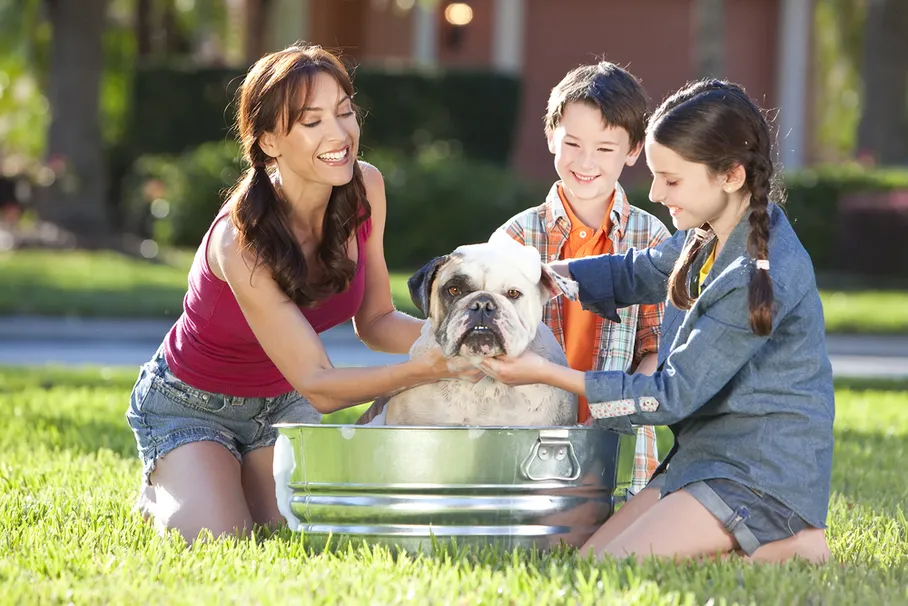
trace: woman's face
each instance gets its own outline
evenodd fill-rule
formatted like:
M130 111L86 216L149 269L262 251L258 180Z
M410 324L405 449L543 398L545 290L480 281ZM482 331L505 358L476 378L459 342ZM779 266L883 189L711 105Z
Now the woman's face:
M340 187L352 179L360 135L360 128L353 106L352 100L330 74L319 71L313 80L311 94L298 122L291 125L289 132L281 124L272 132L263 136L261 146L266 153L276 159L283 183L292 180Z

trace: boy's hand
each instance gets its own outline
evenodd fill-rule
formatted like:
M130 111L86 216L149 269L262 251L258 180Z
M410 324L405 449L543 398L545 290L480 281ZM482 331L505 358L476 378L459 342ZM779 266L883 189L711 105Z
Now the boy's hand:
M502 356L484 359L480 364L480 369L487 375L507 385L520 385L540 383L548 361L533 352L528 351L517 357Z

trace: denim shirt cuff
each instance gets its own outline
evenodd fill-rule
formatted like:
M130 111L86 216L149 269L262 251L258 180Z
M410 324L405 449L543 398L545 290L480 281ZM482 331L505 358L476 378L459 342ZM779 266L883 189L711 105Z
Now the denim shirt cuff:
M591 257L573 260L568 264L568 269L571 276L578 284L581 307L585 310L591 311L605 318L617 323L621 322L615 303L610 264L606 258Z

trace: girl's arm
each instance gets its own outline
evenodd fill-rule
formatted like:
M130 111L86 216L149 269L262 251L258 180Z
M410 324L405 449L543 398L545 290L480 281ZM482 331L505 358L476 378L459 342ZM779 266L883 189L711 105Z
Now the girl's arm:
M653 304L663 302L667 296L667 281L685 243L687 232L680 230L654 248L640 249L630 249L623 255L613 255L609 254L555 262L551 265L557 272L578 282L580 303L583 307L615 322L621 322L616 309L637 304Z
M385 260L383 245L383 235L386 223L387 207L384 184L380 171L369 164L361 162L366 191L372 212L372 230L365 246L366 262L365 294L361 305L354 318L354 326L357 336L372 350L390 353L407 353L419 335L424 322L395 309L391 294L389 275Z
M626 373L617 371L580 372L537 358L485 361L482 368L506 383L545 383L588 397L592 417L616 419L603 424L619 430L630 430L630 423L641 425L669 425L689 416L715 396L771 337L755 335L748 323L747 285L741 285L714 303L697 322L685 343L675 347L666 360L662 370L651 375ZM779 299L776 319L784 317L788 310Z
M254 258L250 252L245 254L238 249L235 228L230 221L224 221L214 229L212 245L219 269L233 291L247 322L266 353L295 390L307 398L317 411L327 413L371 400L377 397L421 384L468 373L445 358L440 351L433 351L419 358L395 365L365 368L334 368L318 335L297 307L277 285L269 271L261 266L252 272Z

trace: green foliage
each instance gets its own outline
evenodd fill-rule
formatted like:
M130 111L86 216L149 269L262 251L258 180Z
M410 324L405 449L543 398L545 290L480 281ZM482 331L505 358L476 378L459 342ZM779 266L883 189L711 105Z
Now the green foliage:
M844 270L842 257L843 237L864 237L872 239L873 234L860 233L860 226L854 225L854 231L847 235L842 233L839 204L844 195L860 193L888 192L896 190L908 190L908 169L896 168L873 169L855 163L836 165L827 165L784 173L782 185L786 199L784 209L802 243L811 256L815 268L820 271L837 271ZM649 183L644 183L628 190L629 199L641 207L641 201L647 200ZM649 212L657 216L674 233L674 229L670 216L665 208L660 205L642 205ZM903 266L894 261L889 275L908 277ZM869 254L870 250L863 250L858 254Z
M845 244L837 237L872 236L872 234L842 234L838 228L839 218L838 204L844 195L862 192L881 192L897 190L908 190L908 169L869 169L856 165L841 166L827 166L790 173L785 176L785 186L787 191L786 212L800 240L810 254L816 268L822 270L834 270L842 268L837 250ZM860 226L854 225L854 229L859 230ZM863 254L871 254L868 249Z
M353 76L357 103L365 112L361 147L365 150L390 148L408 154L435 141L448 141L454 150L469 156L502 164L509 156L515 132L517 115L513 108L519 105L519 80L489 71L437 71L389 70L363 66L356 69ZM234 94L244 75L242 70L231 68L204 68L165 63L154 63L137 66L131 96L132 110L126 130L124 148L132 155L179 153L205 142L222 141L231 137L235 115Z
M867 0L817 0L814 14L814 49L816 58L815 107L817 116L816 147L821 162L835 162L851 157L855 150L857 128L860 118L861 59Z
M231 105L234 93L242 78L242 74L238 69L197 67L156 63L137 65L133 79L130 97L130 114L127 119L123 144L124 150L132 157L150 154L179 154L207 142L223 142L232 138L230 132L234 117Z
M244 168L238 146L232 140L222 143L206 143L179 155L145 156L137 160L127 180L127 192L130 221L133 226L144 223L143 228L150 231L156 241L166 245L181 247L196 247Z
M519 80L512 76L479 70L443 70L435 71L383 70L361 67L354 72L354 85L357 91L356 102L366 112L362 148L393 149L408 154L416 153L422 147L435 141L449 141L455 152L462 151L464 156L504 165L509 158L515 136L521 87Z
M533 183L497 165L453 154L443 142L423 149L415 157L389 152L366 152L363 158L379 168L384 175L388 204L388 214L385 238L385 252L388 265L393 268L416 269L433 257L448 253L461 244L486 241L492 233L514 214L542 203L550 185Z
M836 440L828 537L835 562L822 567L793 562L780 565L747 564L736 558L716 562L592 561L567 548L550 552L444 549L428 556L393 555L387 549L338 545L324 554L314 554L307 536L283 528L272 532L257 529L249 539L223 539L186 547L171 533L162 537L131 508L139 485L141 468L123 412L138 369L101 368L76 370L0 368L0 409L7 411L0 443L0 574L5 604L37 603L314 604L490 603L691 605L700 604L895 604L908 602L908 527L903 462L908 454L908 394L879 386L863 392L837 388Z

